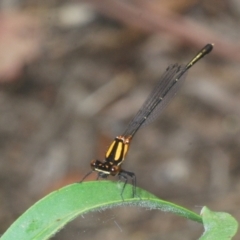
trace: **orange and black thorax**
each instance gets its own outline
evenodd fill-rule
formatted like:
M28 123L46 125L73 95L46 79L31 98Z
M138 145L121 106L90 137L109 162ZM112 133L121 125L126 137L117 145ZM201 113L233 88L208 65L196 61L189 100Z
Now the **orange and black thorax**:
M117 136L112 143L106 153L105 157L105 161L113 164L114 165L121 165L124 160L129 148L130 139L128 136L128 138L121 136Z
M100 176L102 177L106 177L110 175L114 176L120 173L121 169L121 165L123 162L128 151L130 142L131 140L131 136L126 137L124 136L117 136L112 143L108 149L105 156L105 161L102 162L98 160L94 160L91 162L91 166L93 170L99 172Z

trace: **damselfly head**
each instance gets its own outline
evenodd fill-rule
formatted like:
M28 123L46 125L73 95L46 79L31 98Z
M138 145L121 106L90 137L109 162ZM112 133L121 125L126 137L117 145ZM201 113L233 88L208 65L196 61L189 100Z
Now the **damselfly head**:
M102 162L99 160L92 160L90 165L91 165L92 170L98 172L99 176L99 177L103 178L107 178L109 175L114 176L115 176L119 173L121 169L120 166L113 165L113 163L111 162Z

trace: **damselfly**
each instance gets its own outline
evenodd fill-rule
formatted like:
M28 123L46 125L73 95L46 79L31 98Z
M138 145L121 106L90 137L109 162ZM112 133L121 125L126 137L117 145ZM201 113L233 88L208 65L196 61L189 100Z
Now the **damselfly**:
M182 84L186 76L187 71L197 62L207 54L211 52L213 48L213 44L208 44L186 65L182 65L174 64L169 66L160 78L156 85L140 109L135 116L130 122L125 131L122 135L116 136L107 151L105 157L104 161L96 160L92 160L91 165L92 171L87 174L84 179L90 174L95 171L98 173L98 178L106 178L111 175L112 176L118 175L120 179L123 179L124 183L121 195L122 196L124 189L129 178L131 178L133 187L133 195L135 195L136 181L136 177L134 173L122 169L122 165L124 161L126 155L129 149L129 145L137 131L143 126L151 122L159 116L162 111L174 96Z

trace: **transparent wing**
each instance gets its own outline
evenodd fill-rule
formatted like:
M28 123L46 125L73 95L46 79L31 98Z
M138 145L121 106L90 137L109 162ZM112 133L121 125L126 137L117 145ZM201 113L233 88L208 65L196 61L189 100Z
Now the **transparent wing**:
M187 70L185 66L175 64L169 66L164 73L160 78L160 79L140 109L135 116L130 122L128 126L123 135L126 136L133 136L140 127L148 124L155 120L159 116L163 110L174 96L186 78L186 74Z

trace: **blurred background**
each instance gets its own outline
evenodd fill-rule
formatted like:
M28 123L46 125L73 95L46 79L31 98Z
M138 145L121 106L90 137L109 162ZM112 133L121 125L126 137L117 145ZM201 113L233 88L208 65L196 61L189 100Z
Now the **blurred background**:
M158 120L138 132L132 142L130 150L124 165L124 169L135 172L139 186L151 192L160 198L182 205L198 213L205 204L214 211L227 211L240 221L240 70L240 30L240 2L236 0L210 0L206 1L192 0L105 0L71 1L43 0L39 1L21 0L0 0L0 7L0 159L0 201L1 205L0 218L0 232L4 232L14 220L39 199L52 191L71 183L79 181L90 169L89 164L92 159L102 160L109 145L115 136L123 133L127 124L137 111L168 65L174 63L186 63L207 43L215 43L214 50L189 71L185 84ZM126 207L113 209L102 212L88 214L75 220L53 238L62 240L69 239L198 239L203 230L201 225L173 215L153 210ZM97 176L93 174L86 180L94 180Z

